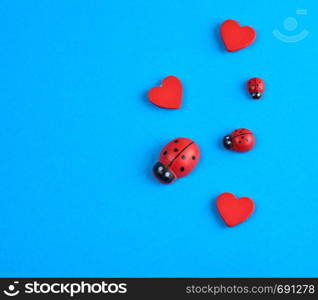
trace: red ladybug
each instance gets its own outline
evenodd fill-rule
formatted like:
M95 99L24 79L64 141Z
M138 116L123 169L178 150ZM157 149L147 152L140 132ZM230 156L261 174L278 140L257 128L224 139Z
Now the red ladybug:
M237 129L232 132L231 134L224 137L223 142L225 148L231 150L238 152L245 152L249 151L253 148L255 143L255 139L254 135L251 131L247 129L241 128L242 129Z
M248 81L247 86L248 90L251 95L253 99L259 99L261 98L265 88L264 81L260 78L253 78L249 80Z
M159 161L154 165L153 169L153 173L156 178L162 183L166 184L170 184L178 178L184 177L190 173L197 164L200 158L200 152L199 148L195 142L188 138L184 138L180 137L173 140L166 145L162 150L159 157Z

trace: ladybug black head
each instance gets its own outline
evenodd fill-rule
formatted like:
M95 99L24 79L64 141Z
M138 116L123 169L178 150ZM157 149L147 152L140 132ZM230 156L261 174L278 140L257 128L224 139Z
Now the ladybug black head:
M175 180L175 176L170 170L170 169L163 164L159 162L158 162L154 165L153 170L153 172L156 178L160 181L164 183L168 184L174 181Z
M251 94L252 98L255 99L260 99L262 95L260 92L254 92L252 93Z
M232 147L232 143L231 138L228 134L227 136L225 136L223 140L223 144L226 149L231 149Z

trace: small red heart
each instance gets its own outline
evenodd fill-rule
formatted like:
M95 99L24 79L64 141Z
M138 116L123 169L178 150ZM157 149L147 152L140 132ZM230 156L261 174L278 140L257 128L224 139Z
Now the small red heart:
M232 193L223 193L218 196L216 203L217 208L220 214L227 226L232 227L237 225L241 223L251 216L254 210L254 204L253 200L247 197L243 197L239 198L235 197Z
M177 77L173 76L169 76L162 80L162 86L152 88L148 93L148 97L151 102L156 105L163 108L173 109L177 109L181 107L182 97L182 86L181 82Z
M226 20L221 26L221 35L226 48L229 52L233 52L244 48L249 46L249 45L255 41L256 37L256 33L254 29L252 27L246 26L241 27L239 23L233 20Z

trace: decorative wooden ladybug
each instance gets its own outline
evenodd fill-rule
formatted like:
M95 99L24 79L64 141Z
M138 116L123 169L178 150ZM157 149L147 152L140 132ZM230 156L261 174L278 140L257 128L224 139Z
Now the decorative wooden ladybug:
M253 99L259 99L261 98L265 88L264 81L260 78L253 78L249 80L248 79L247 86L248 90L251 95Z
M232 132L231 134L227 135L224 137L223 142L225 148L231 150L238 152L245 152L249 151L253 148L255 143L255 139L254 135L251 131L247 129L241 128L242 129L237 129Z
M178 178L184 177L190 173L194 168L197 164L200 158L200 152L199 148L195 142L188 138L179 137L173 140L166 145L162 150L159 157L159 161L154 165L153 169L153 173L156 178L162 183L166 184L170 184Z

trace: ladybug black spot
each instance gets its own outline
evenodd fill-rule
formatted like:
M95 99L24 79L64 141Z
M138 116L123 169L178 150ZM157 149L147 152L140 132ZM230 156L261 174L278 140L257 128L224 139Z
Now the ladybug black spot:
M184 160L187 158L185 157L187 156L183 155L180 157Z
M163 155L166 155L167 153L167 151L165 151L164 150Z
M247 142L250 140L246 139Z
M176 148L175 147L174 152L178 152L178 149Z
M239 143L242 143L242 141L239 141Z
M193 160L197 159L196 158L193 154L192 159Z
M184 167L181 167L180 170L182 173L184 171Z
M240 131L240 133L243 133L243 131Z
M177 143L180 141L176 140L173 142Z
M241 139L244 139L244 136L242 136Z

